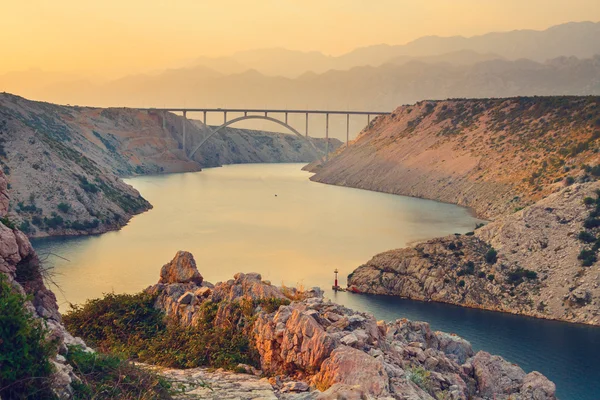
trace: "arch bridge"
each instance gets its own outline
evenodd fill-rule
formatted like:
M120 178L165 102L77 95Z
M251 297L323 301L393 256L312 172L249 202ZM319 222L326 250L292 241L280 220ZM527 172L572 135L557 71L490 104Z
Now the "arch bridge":
M162 113L162 118L163 128L166 128L166 119L165 117L167 112L179 112L183 114L183 148L187 156L191 158L206 142L211 137L223 129L240 121L258 119L270 121L285 127L293 133L309 143L317 156L319 156L319 152L312 141L308 140L309 136L309 115L314 114L325 115L325 135L326 141L325 160L328 160L329 150L329 115L346 115L346 145L348 144L349 138L349 128L350 116L366 116L367 125L371 123L371 116L388 115L392 112L364 111L343 111L321 110L254 109L202 108L147 108L142 110L157 112ZM189 152L186 146L186 126L187 114L192 112L203 113L203 124L209 129L209 134L205 137ZM301 114L305 115L304 135L288 123L288 116L293 114ZM223 122L220 126L213 128L207 125L207 113L223 113ZM235 118L228 120L228 114L242 114ZM284 117L281 119L275 118L269 115L275 114Z

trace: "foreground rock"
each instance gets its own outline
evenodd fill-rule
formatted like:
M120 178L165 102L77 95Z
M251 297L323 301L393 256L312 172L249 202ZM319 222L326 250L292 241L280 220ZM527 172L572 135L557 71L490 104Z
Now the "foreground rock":
M555 399L555 385L537 372L527 374L520 368L499 357L483 352L474 353L469 342L454 335L432 331L427 323L409 321L404 319L391 322L377 321L369 314L357 312L323 299L319 290L288 293L262 280L260 274L238 274L230 281L210 286L204 280L200 283L188 282L159 283L146 290L157 296L156 306L184 325L194 324L200 314L202 306L211 302L218 308L215 323L227 326L227 314L234 303L253 305L255 317L247 321L251 326L252 341L260 357L261 372L246 367L249 372L269 376L273 392L280 396L295 393L293 398L311 399L364 398L427 399ZM184 258L187 271L180 276L195 275L195 264L189 253L179 252L173 261L165 266L166 272L178 269ZM265 398L271 396L264 382L250 377L250 387L264 388ZM274 311L268 310L269 298L281 301L281 305ZM197 374L199 381L204 376L202 371L176 372L193 378ZM213 398L229 398L226 388L222 394L214 393ZM286 293L294 302L285 301Z
M600 182L573 185L549 196L533 205L511 215L497 220L479 229L471 236L457 235L425 241L408 248L389 251L376 256L349 276L348 285L353 291L400 296L420 300L445 302L465 306L566 321L600 325L600 264L596 262L584 267L579 254L587 245L579 239L580 232L587 231L583 223L594 209L593 205L584 205L584 198L595 199ZM496 256L487 254L495 250ZM588 230L596 236L595 230Z

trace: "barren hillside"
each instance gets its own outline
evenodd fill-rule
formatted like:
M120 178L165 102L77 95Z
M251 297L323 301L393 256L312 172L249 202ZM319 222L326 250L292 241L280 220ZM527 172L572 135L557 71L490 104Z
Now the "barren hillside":
M134 215L150 208L150 204L134 189L119 179L124 176L191 171L231 163L264 162L306 162L314 160L316 156L308 142L293 135L227 128L213 137L189 160L182 148L183 118L167 113L164 129L161 114L133 109L74 107L35 102L9 94L0 94L0 164L8 177L11 200L9 214L10 220L31 237L54 235L74 235L103 232L120 228ZM190 148L208 134L208 129L199 122L188 120L185 125ZM323 139L312 141L320 151L326 146ZM330 144L334 150L340 143L335 139Z
M311 179L320 182L432 199L472 207L481 217L490 218L509 214L546 196L575 181L583 182L596 179L600 174L600 167L593 168L600 159L598 154L600 133L600 97L534 97L527 98L469 100L425 101L415 105L398 107L390 116L380 117L373 121L347 149L343 148L323 168L310 167L318 173Z

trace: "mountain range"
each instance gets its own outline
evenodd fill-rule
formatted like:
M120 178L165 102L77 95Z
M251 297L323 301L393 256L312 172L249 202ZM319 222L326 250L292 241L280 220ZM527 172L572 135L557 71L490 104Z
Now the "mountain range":
M151 74L132 75L108 82L94 82L84 77L36 70L0 75L0 89L36 99L65 104L80 104L100 106L159 107L253 107L348 109L381 111L391 110L400 105L427 99L506 97L526 95L600 95L600 23L580 22L555 26L543 31L524 30L489 34L471 37L424 37L401 46L379 45L360 48L336 58L316 52L302 52L280 49L267 49L237 53L230 57L197 59L190 65ZM332 120L333 134L341 138L345 136L345 121ZM352 131L361 130L365 121L353 121ZM291 120L302 128L304 122ZM314 125L322 128L322 120ZM266 126L253 125L258 130Z

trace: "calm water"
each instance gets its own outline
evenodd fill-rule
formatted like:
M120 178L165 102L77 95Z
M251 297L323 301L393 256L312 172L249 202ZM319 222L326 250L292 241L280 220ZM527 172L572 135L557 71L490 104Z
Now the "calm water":
M37 240L33 246L55 266L56 280L62 290L56 292L62 309L67 309L68 302L79 303L111 291L133 293L157 282L161 266L172 258L177 250L188 250L194 254L200 271L207 280L213 282L230 279L234 273L255 271L277 284L331 287L334 269L338 267L343 285L346 275L378 252L401 247L412 241L458 232L470 231L478 221L465 208L424 200L319 184L308 181L310 174L300 170L301 164L263 164L230 166L193 173L128 179L153 205L155 209L136 217L120 231L93 237ZM378 318L390 320L403 317L430 322L433 328L459 334L472 342L475 348L501 355L528 370L539 370L556 382L561 399L598 400L600 391L600 329L443 305L382 297L328 292L334 300L350 307L374 313Z

